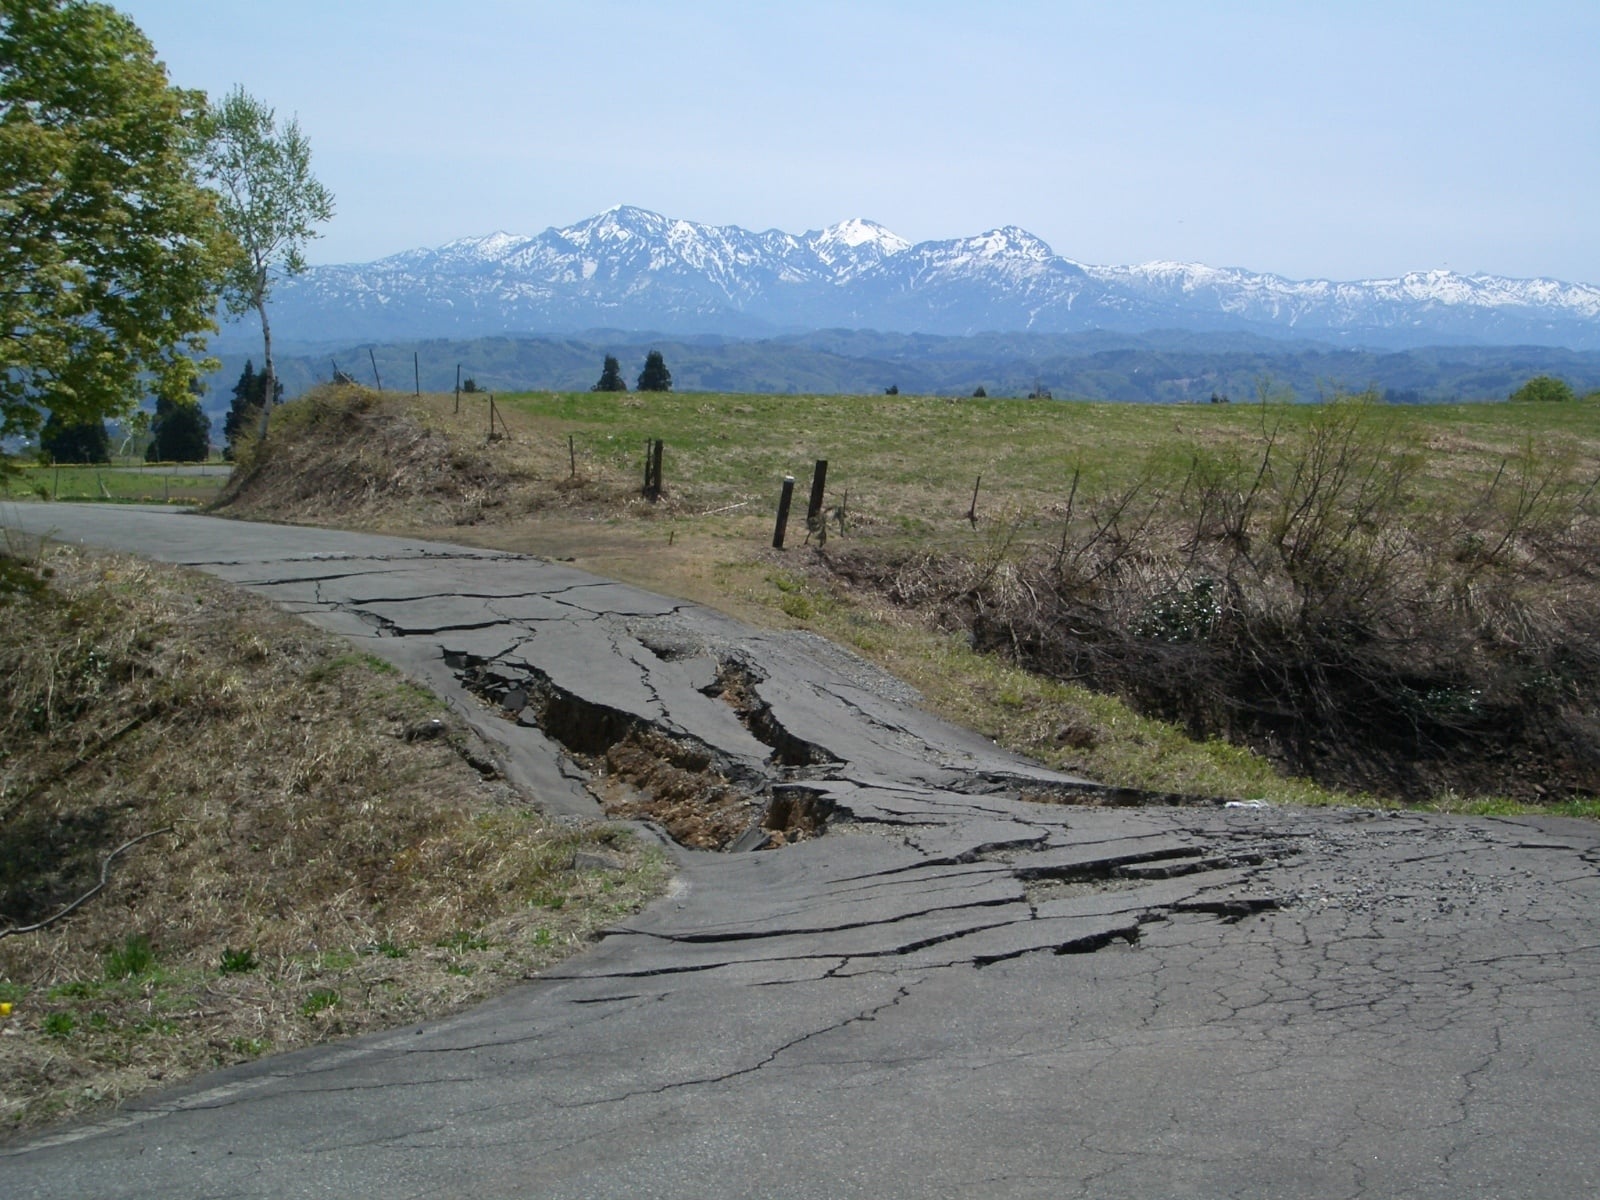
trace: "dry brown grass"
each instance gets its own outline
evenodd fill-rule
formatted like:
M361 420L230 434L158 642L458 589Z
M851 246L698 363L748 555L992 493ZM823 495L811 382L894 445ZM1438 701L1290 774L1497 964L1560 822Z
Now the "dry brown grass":
M15 1130L90 1109L205 1069L330 1038L438 1016L502 988L572 951L664 886L665 863L615 828L546 821L503 781L469 766L469 737L434 700L383 665L248 596L197 574L119 557L52 549L34 557L0 556L0 621L10 632L0 650L0 994L14 1009L0 1025L0 1127ZM147 835L110 862L105 889L60 921L51 917L94 886L107 856L130 839ZM38 931L5 935L7 929L45 923Z
M448 396L412 397L374 392L355 385L328 385L275 412L268 440L260 446L252 439L241 445L235 475L214 508L229 515L280 521L318 521L335 512L345 522L365 526L454 527L515 521L546 510L588 511L647 504L619 480L604 478L592 470L574 474L560 440L524 414L511 409L497 417L496 438L488 439L484 401L476 397L456 413Z

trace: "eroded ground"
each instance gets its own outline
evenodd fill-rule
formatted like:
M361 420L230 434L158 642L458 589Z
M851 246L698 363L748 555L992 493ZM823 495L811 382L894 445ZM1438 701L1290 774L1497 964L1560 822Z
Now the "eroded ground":
M722 849L682 851L674 893L531 987L456 1020L239 1071L0 1158L10 1193L21 1195L501 1194L549 1197L652 1196L1556 1196L1592 1194L1600 1178L1592 1121L1600 1106L1600 830L1558 818L1458 819L1413 814L1151 803L1039 768L921 713L903 687L815 637L757 632L724 617L531 558L325 532L116 512L80 529L203 566L354 638L447 695L553 809L647 811L686 841Z

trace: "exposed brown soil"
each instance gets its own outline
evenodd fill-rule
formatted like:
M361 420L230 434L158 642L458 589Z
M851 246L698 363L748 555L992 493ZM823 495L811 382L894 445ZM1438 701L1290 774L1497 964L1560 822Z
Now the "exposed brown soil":
M717 774L703 751L654 731L634 730L606 750L599 782L606 810L616 816L649 819L661 824L678 843L697 849L723 849L747 831L761 813L760 800Z

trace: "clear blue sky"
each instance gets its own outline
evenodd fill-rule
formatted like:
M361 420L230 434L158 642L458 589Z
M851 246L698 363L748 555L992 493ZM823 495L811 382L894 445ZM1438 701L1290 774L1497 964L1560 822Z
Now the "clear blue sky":
M1591 0L1096 3L942 2L549 0L119 0L152 40L177 83L219 94L236 84L301 122L339 211L310 261L358 261L493 230L532 234L625 202L696 221L800 232L859 215L917 241L1020 224L1077 261L1120 264L1172 258L1305 277L1366 278L1437 267L1600 283L1600 2Z

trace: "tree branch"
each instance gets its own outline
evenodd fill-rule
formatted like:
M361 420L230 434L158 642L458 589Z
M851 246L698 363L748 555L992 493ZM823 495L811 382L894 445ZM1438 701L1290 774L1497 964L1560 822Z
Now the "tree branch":
M141 842L160 835L173 832L175 826L169 826L148 832L128 840L108 854L102 863L99 882L88 891L45 920L26 926L13 926L0 931L0 939L15 935L37 932L64 918L102 891L109 881L109 871L112 861L125 851Z

